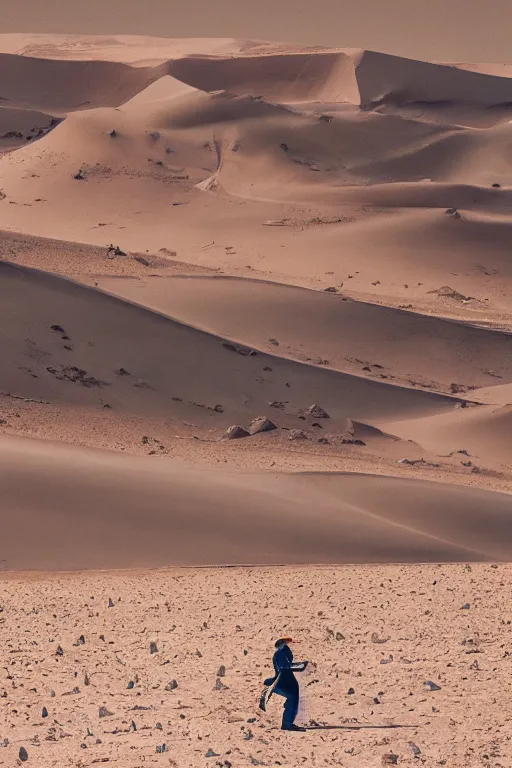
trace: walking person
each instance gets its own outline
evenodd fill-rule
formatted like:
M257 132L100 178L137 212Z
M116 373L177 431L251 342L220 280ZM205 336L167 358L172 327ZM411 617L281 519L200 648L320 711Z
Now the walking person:
M275 642L276 651L273 656L273 664L275 673L273 678L269 678L264 681L265 688L262 693L260 700L260 707L264 712L270 698L274 693L285 698L281 730L304 732L307 729L297 726L294 722L298 712L299 702L299 685L294 673L304 671L308 665L308 661L298 662L293 662L293 654L289 645L293 640L289 637L282 637Z

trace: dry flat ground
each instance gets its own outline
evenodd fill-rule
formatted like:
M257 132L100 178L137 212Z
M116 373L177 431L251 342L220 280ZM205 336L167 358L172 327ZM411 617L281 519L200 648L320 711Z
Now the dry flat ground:
M252 765L413 765L502 768L512 765L510 600L512 547L512 68L487 65L442 65L360 50L306 48L260 41L0 34L0 765L75 766L111 765L234 768ZM275 639L285 631L297 638L297 654L313 661L303 678L305 735L280 732L277 700L263 717L256 705Z
M17 575L0 582L2 649L0 744L0 766L16 766L20 747L28 751L28 764L46 767L109 765L138 768L146 765L203 768L259 766L343 766L357 768L394 764L431 766L504 768L512 762L511 666L512 642L510 599L512 573L509 565L422 565L322 568L197 569L43 576ZM306 733L288 734L279 730L282 699L273 698L265 715L256 708L264 677L268 676L274 638L286 632L295 637L295 656L312 662L301 678L303 697L299 719L310 728ZM428 690L427 682L435 683L440 690Z

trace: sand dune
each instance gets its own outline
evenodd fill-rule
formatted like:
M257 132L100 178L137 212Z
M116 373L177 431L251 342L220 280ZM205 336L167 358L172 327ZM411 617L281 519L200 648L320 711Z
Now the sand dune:
M385 102L400 104L408 104L416 102L438 103L449 102L474 103L485 106L495 106L512 102L512 80L508 77L503 77L442 65L413 60L366 50L356 64L356 76L360 94L361 105L366 108Z
M33 58L2 53L0 57L0 89L2 105L35 109L61 115L74 110L105 106L118 106L126 101L153 81L165 74L165 70L154 68L135 68L119 63L96 61L63 61Z
M92 35L70 34L37 34L29 33L8 33L0 34L0 51L21 56L48 59L88 61L109 61L125 63L135 66L164 63L176 56L195 54L221 55L225 53L236 53L242 49L267 47L264 43L228 38L175 38L138 35Z
M0 145L0 297L4 313L0 334L2 403L7 409L0 455L10 487L0 505L8 534L5 544L17 568L117 567L177 563L391 561L497 559L510 557L510 496L485 494L477 486L508 487L510 478L510 332L512 164L510 155L512 78L495 68L434 64L361 50L308 49L265 41L14 35L0 38L0 115ZM17 439L20 433L149 454L148 434L162 438L159 458L132 458ZM279 429L241 442L219 441L227 427L259 416L272 417ZM280 453L283 469L355 468L379 475L268 474ZM267 468L258 474L213 471L174 461L179 459ZM394 470L448 479L452 486L382 477ZM316 402L330 414L322 432L303 411ZM457 396L487 405L461 408Z
M512 403L512 384L502 384L478 389L473 394L478 400L485 403L507 405Z
M206 91L226 90L242 95L261 96L266 99L284 102L313 101L334 103L341 102L358 103L359 97L352 58L345 53L308 52L302 53L232 56L228 58L195 56L181 58L172 62L169 68L170 74L197 88Z
M511 496L422 482L351 475L307 475L239 474L200 470L178 463L132 457L5 437L0 442L0 460L4 477L1 513L9 569L65 569L235 563L422 561L503 559L510 556ZM32 482L23 482L28 468Z
M465 388L484 386L496 377L512 380L512 337L507 334L386 307L347 300L339 296L254 280L217 277L178 278L138 280L106 278L100 284L106 290L153 308L185 323L279 355L310 361L369 376L419 384L447 391L455 381Z
M480 461L492 461L508 466L512 466L512 442L510 438L512 425L512 404L497 406L484 406L469 409L455 418L443 415L428 419L411 420L406 424L388 423L387 427L402 438L416 440L428 449L438 452L464 450L468 452L474 465L478 466Z
M32 141L47 133L60 121L53 116L49 114L30 109L22 109L7 107L0 105L0 151L7 149L11 149L23 146L28 141Z
M0 332L3 355L10 362L0 373L0 389L25 397L49 400L54 403L101 406L106 404L122 412L182 419L189 417L218 430L241 419L245 423L266 412L270 401L284 401L288 403L279 420L288 426L303 425L297 416L312 403L319 402L336 421L351 418L365 420L434 413L455 408L456 402L450 398L302 364L263 353L245 356L225 347L221 337L208 334L140 307L54 276L1 263L0 269L5 321ZM128 332L130 341L129 346L122 342Z

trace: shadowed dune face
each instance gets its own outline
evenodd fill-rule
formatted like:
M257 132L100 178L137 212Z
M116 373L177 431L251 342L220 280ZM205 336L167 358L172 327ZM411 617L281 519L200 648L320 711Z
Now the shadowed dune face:
M214 423L222 425L242 417L246 421L259 415L271 401L288 401L290 413L297 415L319 399L334 419L354 418L367 419L431 413L454 408L456 401L436 394L417 391L302 364L267 354L241 355L223 345L223 339L137 306L60 278L4 264L0 264L1 290L6 321L0 330L2 353L10 363L0 372L0 390L59 402L99 406L107 403L126 412L170 416L193 411L201 421L213 421L208 406L222 406Z
M342 52L324 53L304 53L274 54L252 56L248 55L225 58L203 57L197 56L179 59L169 64L169 71L171 75L203 91L225 90L242 95L260 96L270 101L287 102L313 101L331 103L346 102L358 105L359 98L352 56Z
M384 374L387 380L403 383L420 382L433 389L448 391L451 383L458 382L466 390L489 384L491 373L512 381L512 338L509 334L381 306L351 301L345 297L254 280L226 278L215 276L136 280L108 278L100 282L105 290L150 307L183 322L223 336L236 335L236 340L273 353L305 360L376 377Z
M507 495L446 486L425 482L352 475L319 475L239 474L193 468L167 461L140 459L13 438L0 441L0 463L2 474L2 525L9 569L66 569L237 563L460 561L510 558L512 550L510 534L511 498ZM23 482L28 470L32 482Z
M0 92L2 105L40 110L60 114L79 109L88 109L101 106L119 106L166 72L157 68L134 68L120 63L97 61L79 62L39 59L22 56L0 53Z

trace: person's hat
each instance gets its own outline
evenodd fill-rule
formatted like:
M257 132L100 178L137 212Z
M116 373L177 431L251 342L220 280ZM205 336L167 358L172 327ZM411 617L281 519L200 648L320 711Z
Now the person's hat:
M275 642L275 647L277 648L286 643L294 642L293 641L291 637L282 637Z

